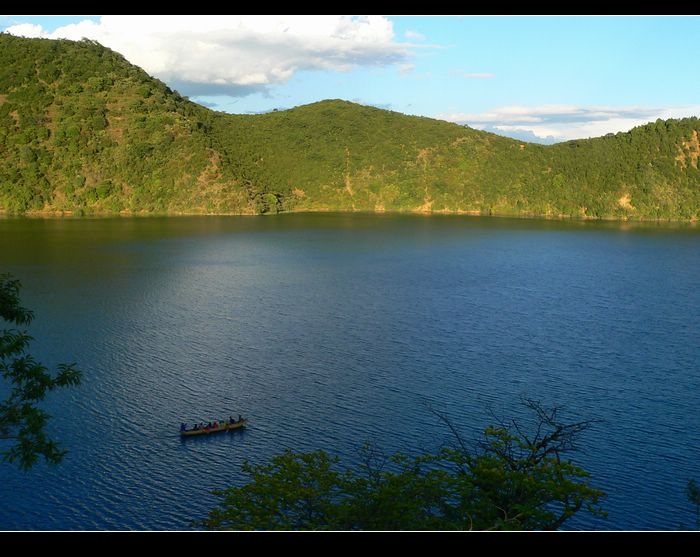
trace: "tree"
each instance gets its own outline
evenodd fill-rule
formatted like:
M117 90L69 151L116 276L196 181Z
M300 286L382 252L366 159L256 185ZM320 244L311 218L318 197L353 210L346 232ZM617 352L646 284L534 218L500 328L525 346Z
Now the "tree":
M221 509L214 509L209 518L210 522L226 529L233 528L272 530L310 530L337 523L336 500L343 497L345 480L333 467L339 460L322 451L300 454L288 450L271 458L270 463L254 466L247 462L242 465L243 472L250 476L252 481L242 488L214 492L224 498ZM235 509L235 519L231 515L231 509Z
M354 469L338 470L339 459L321 450L308 453L285 452L272 458L269 464L243 464L243 471L251 478L247 484L214 491L221 501L205 520L193 524L207 529L270 530L551 530L560 528L581 509L599 516L606 516L597 503L606 494L588 484L589 473L565 458L565 453L576 449L576 439L594 422L588 421L565 424L558 420L559 408L546 409L538 402L527 399L523 402L534 417L534 427L528 430L520 421L501 422L487 428L473 451L444 416L440 416L454 433L457 443L433 453L411 457L398 453L386 458L374 446L367 444L360 450L361 464Z
M700 488L694 479L688 481L685 492L688 499L695 507L696 523L696 529L700 530Z
M471 516L478 517L481 528L492 529L556 530L582 509L599 516L606 516L597 503L605 494L586 483L591 474L564 457L566 453L576 451L579 436L593 425L594 419L566 424L559 420L560 407L545 408L537 401L525 398L522 402L536 420L530 429L517 420L501 421L495 426L486 427L477 455L471 455L457 433L461 450L454 453L453 461L462 464L468 478L465 502Z
M37 362L27 351L32 338L27 332L16 328L9 328L0 332L0 374L9 387L9 396L0 402L0 440L9 441L8 446L3 442L1 453L4 462L15 463L23 470L30 469L42 456L49 464L58 464L67 452L48 436L46 428L50 416L38 406L48 393L55 388L80 384L81 372L76 369L76 364L59 364L57 373L53 374L43 365ZM21 286L19 281L8 274L0 274L0 318L11 325L20 326L29 325L34 318L32 311L22 307L19 294Z

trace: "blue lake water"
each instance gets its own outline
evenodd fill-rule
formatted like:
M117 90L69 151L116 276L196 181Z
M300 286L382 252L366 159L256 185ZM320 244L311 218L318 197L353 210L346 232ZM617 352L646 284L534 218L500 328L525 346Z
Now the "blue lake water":
M373 441L387 453L431 450L454 439L430 408L446 414L466 438L473 438L497 416L522 416L522 395L564 407L563 419L603 419L583 436L573 460L592 473L591 483L609 493L601 503L609 514L607 520L580 513L566 528L590 530L671 530L694 527L695 512L683 493L688 479L700 477L700 230L694 226L526 220L475 217L317 214L264 217L199 217L72 219L0 219L0 270L21 279L23 304L35 311L31 352L41 363L77 362L84 375L81 386L53 392L44 405L53 416L49 430L70 452L57 468L41 464L28 472L0 464L0 530L188 530L192 519L203 519L217 501L210 490L239 483L242 461L262 462L285 449L326 449L350 464L364 441ZM179 439L178 424L240 414L251 419L246 431L204 438Z

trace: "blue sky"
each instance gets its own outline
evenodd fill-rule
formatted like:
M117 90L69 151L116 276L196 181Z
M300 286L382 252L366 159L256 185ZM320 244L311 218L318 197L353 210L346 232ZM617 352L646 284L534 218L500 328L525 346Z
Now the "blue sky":
M338 98L409 114L438 118L526 140L548 142L599 136L622 131L661 118L700 116L700 73L697 69L700 16L126 16L0 16L0 29L16 35L72 39L91 38L114 50L192 100L216 110L237 113L257 113Z

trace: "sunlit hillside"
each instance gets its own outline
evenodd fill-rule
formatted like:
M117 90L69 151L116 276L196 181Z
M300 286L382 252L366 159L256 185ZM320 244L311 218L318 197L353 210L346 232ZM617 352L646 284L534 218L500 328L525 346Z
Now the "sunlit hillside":
M657 121L617 135L546 146L523 142L437 120L411 116L334 99L262 115L232 115L211 111L190 101L97 42L20 38L0 33L0 211L7 213L117 214L252 214L291 211L361 211L460 212L498 215L695 220L700 215L699 119Z

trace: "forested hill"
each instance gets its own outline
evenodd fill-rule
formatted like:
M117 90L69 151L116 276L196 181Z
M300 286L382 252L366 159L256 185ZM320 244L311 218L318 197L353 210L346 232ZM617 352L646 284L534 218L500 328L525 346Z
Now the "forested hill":
M218 213L249 214L288 211L410 211L648 219L697 219L700 213L699 119L657 121L616 135L547 146L522 142L444 122L333 100L260 115L233 115L215 112L187 100L116 53L94 42L21 38L0 34L0 212L96 214L117 213Z

